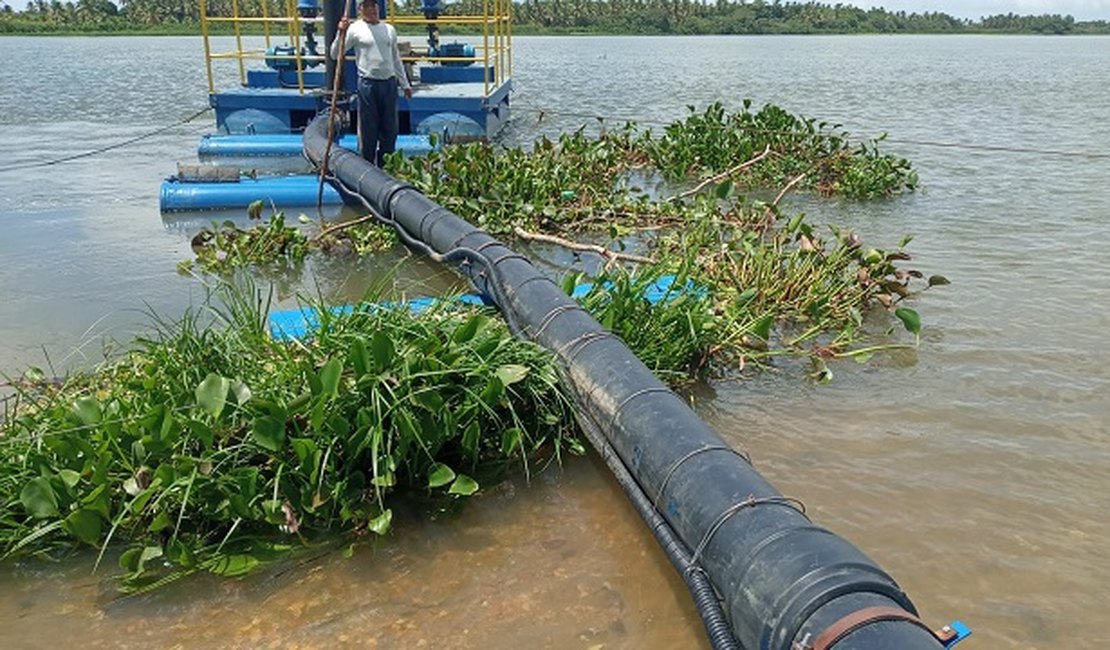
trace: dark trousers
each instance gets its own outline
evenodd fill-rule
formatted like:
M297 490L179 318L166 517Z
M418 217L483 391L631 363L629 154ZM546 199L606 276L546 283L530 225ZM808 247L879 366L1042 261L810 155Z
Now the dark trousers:
M359 143L361 155L367 160L382 167L384 155L394 151L398 130L397 95L398 80L394 77L386 80L360 78L358 87L359 103L358 115L359 125Z

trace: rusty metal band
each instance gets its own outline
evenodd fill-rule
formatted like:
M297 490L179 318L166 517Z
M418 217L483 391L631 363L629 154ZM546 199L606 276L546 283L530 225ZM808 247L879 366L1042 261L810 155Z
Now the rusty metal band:
M855 611L843 617L826 628L807 649L812 650L827 650L850 634L861 628L874 623L888 621L904 621L914 624L927 632L943 644L950 642L955 636L955 632L950 630L937 632L932 629L916 616L900 608L885 606L877 606Z

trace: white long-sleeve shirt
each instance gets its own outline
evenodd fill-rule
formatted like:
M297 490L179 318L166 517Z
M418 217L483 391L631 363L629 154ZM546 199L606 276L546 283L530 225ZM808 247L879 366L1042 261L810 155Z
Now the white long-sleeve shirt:
M393 26L381 21L372 25L360 19L349 24L345 43L346 47L354 47L356 54L356 64L360 77L375 79L388 79L395 76L401 89L407 89L411 87L406 75L397 44L397 35ZM339 59L339 38L338 33L330 48L330 54L333 59Z

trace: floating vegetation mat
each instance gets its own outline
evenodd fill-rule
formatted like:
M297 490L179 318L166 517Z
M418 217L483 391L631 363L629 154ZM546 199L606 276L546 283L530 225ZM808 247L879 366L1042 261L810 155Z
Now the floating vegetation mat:
M526 471L577 450L572 414L550 356L531 344L514 340L499 319L480 309L440 306L415 317L406 310L358 309L338 315L319 305L321 324L311 340L281 344L266 333L266 308L253 293L224 290L218 299L172 323L156 319L157 336L138 341L126 355L58 382L33 369L14 383L0 422L0 552L4 557L61 552L79 546L127 545L119 560L125 590L148 590L199 570L237 576L334 530L368 537L388 531L397 498L415 499L437 509L470 495L511 467ZM450 146L425 158L390 157L389 171L494 235L546 241L601 253L607 261L597 278L571 274L562 279L568 294L586 280L593 285L580 299L602 324L622 337L649 367L672 384L732 372L781 354L808 358L819 381L831 378L827 359L866 356L877 348L858 346L868 310L888 311L916 337L922 322L902 300L947 280L905 268L907 237L892 251L868 247L847 229L813 227L802 215L784 215L778 204L787 191L801 189L859 199L885 197L912 189L917 181L908 161L880 153L875 142L851 146L845 133L770 105L753 112L748 104L734 115L715 105L655 134L630 124L595 139L578 132L536 142L530 151L487 144ZM307 254L375 252L392 243L391 233L366 218L326 228L309 237L277 215L252 228L220 223L194 237L195 259L181 264L184 271L223 274L245 266L271 273L296 273ZM644 192L630 180L645 169L678 187L670 197ZM662 300L647 300L647 291L666 276L672 288ZM261 219L262 203L255 203L249 216Z
M415 316L406 310L368 309L337 315L321 308L321 324L309 342L275 342L265 330L265 313L258 302L226 290L219 308L212 304L173 323L158 321L158 336L140 341L122 358L58 382L46 381L36 369L14 383L16 393L5 400L0 433L0 553L5 557L62 552L84 544L104 550L113 542L127 545L119 561L124 590L147 590L200 570L235 576L305 545L326 531L343 531L355 536L387 533L391 523L393 499L403 497L437 509L473 494L511 467L526 473L569 450L582 451L573 434L573 419L550 356L532 344L513 339L499 320L480 309L444 306Z
M834 227L817 228L800 215L784 214L779 205L786 192L803 189L864 200L886 197L915 188L916 176L907 160L879 152L877 141L854 145L836 126L793 115L771 104L756 111L746 102L742 111L729 114L718 103L670 125L659 134L629 124L593 139L580 130L555 139L539 138L530 150L480 143L451 146L422 158L390 157L387 170L495 236L551 242L573 249L598 251L609 260L587 303L605 326L619 333L652 369L674 381L678 376L704 377L718 370L725 372L776 354L804 355L813 361L815 377L829 379L827 359L848 355L864 358L869 349L856 348L868 309L887 309L915 336L922 327L917 313L901 304L906 297L947 280L906 268L908 236L892 251L866 246L855 233ZM245 265L273 269L273 251L295 264L311 251L371 253L392 242L390 231L373 222L372 216L327 227L309 239L277 215L267 223L244 231L229 223L198 235L197 259L184 264L217 274ZM700 289L676 301L653 306L635 292L667 274ZM647 192L632 183L646 171L667 180L674 189L669 197ZM589 238L588 246L571 238ZM251 209L257 218L261 203Z

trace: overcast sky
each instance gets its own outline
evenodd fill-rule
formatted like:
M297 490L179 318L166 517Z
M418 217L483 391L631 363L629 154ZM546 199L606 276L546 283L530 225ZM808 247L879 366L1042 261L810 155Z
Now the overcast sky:
M922 12L931 11L938 11L962 18L979 18L985 15L1003 14L1012 12L1023 15L1052 13L1069 14L1080 20L1104 19L1110 21L1110 0L820 0L828 4L840 2L865 8L880 6L892 11ZM0 0L0 4L9 4L17 9L26 8L27 0ZM789 2L800 0L783 0Z

